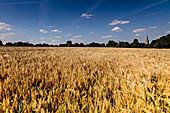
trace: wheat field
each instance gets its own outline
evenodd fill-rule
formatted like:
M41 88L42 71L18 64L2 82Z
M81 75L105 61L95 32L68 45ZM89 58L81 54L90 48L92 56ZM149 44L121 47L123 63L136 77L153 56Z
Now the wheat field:
M1 47L0 50L0 112L13 113L13 112L28 113L33 112L49 113L47 112L56 113L64 113L68 112L75 113L81 112L82 113L119 113L117 112L126 113L158 113L163 112L168 113L170 110L170 50L166 49L135 49L113 48L52 48L26 47L28 48L20 47Z

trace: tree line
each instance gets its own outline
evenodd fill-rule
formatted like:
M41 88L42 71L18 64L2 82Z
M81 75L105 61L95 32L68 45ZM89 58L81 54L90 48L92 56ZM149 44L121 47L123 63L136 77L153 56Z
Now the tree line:
M160 37L159 39L153 40L150 44L140 43L139 43L138 39L134 39L134 41L132 43L120 41L118 42L111 40L109 40L107 44L103 43L99 43L93 42L88 44L80 43L75 43L73 44L70 40L65 43L67 44L52 45L44 43L42 45L41 43L37 44L32 44L28 42L17 42L11 43L13 42L7 42L5 45L0 39L0 46L6 46L23 47L115 47L132 48L170 48L170 34L168 34L168 35Z

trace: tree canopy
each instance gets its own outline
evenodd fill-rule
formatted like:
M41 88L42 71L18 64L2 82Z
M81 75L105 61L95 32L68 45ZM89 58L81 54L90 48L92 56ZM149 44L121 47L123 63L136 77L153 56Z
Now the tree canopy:
M170 34L166 35L168 36L163 36L156 40L154 40L151 42L151 46L155 48L170 48Z

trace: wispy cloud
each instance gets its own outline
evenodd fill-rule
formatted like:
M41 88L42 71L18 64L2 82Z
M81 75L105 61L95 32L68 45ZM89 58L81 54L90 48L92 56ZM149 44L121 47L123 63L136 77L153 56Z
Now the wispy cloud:
M58 39L63 37L61 36L56 36L53 38L57 38Z
M170 25L170 22L168 22L169 23Z
M116 36L108 35L107 36L103 36L101 37L102 39L109 38L114 38Z
M170 31L166 31L165 33L169 34L170 32Z
M97 2L93 4L93 5L88 8L88 10L83 14L88 14L88 15L92 13L98 8L103 5L103 3L107 0L97 0ZM82 14L80 17L73 20L73 25L74 25L81 21L82 17Z
M6 40L7 38L11 38L15 35L17 34L14 33L2 33L4 34L0 34L0 39L2 40Z
M94 34L94 32L89 32L90 34Z
M147 27L153 29L158 28L155 26L149 26L151 27Z
M142 8L136 11L134 14L136 14L145 10L151 8L155 6L157 6L164 3L170 1L168 0L162 0L160 1L155 3L145 6Z
M12 25L6 23L0 22L0 31L10 31L14 30L12 27Z
M115 27L110 31L121 32L122 32L122 29L119 27Z
M107 0L98 0L97 2L90 7L87 11L88 14L93 12L99 7L103 5L103 3Z
M62 31L55 29L50 31L53 32L61 33Z
M86 19L91 19L89 18L95 15L83 13L82 16L83 17L88 18Z
M135 36L137 37L142 35L144 34L136 34Z
M121 18L119 19L121 19L125 18L130 17L139 13L150 8L157 6L169 1L170 0L161 0L161 1L148 5L145 6L133 12L132 13L125 16Z
M46 38L42 37L39 39L43 40Z
M64 36L68 37L73 35L72 34L67 34Z
M75 36L71 37L74 39L75 38L82 38L84 36L81 35L77 35L79 36Z
M45 29L41 29L38 31L45 34L49 32L44 30Z
M147 30L144 28L140 28L142 29L137 29L133 30L133 33L145 32Z
M155 12L151 13L144 16L152 16L160 14L162 12Z
M48 14L49 8L49 0L40 0L39 13L39 25L43 26L47 26L44 24L46 21L49 21L49 12Z
M110 23L108 24L111 25L124 24L130 23L130 21L117 20L116 19Z

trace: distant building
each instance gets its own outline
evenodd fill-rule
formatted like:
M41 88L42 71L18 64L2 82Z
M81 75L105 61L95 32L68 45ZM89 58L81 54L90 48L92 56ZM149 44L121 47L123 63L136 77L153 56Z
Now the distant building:
M145 43L147 46L149 44L149 40L147 35Z

